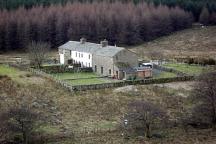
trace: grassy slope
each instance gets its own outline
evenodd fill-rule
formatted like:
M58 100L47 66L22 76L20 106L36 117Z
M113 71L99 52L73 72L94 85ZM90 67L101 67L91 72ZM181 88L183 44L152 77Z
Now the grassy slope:
M0 75L6 75L10 77L17 82L21 83L30 82L32 82L27 80L29 78L26 76L30 75L30 73L25 71L21 71L17 69L10 67L6 65L0 65Z
M198 28L194 28L181 31L175 33L168 36L165 36L157 39L153 41L147 42L143 44L138 46L130 47L133 51L137 53L142 57L146 58L147 56L149 59L149 52L154 51L159 51L163 53L166 57L172 58L178 56L196 56L211 57L216 58L216 26L210 26L212 27Z
M109 133L107 130L110 129L116 129L122 117L127 110L127 106L129 102L136 100L144 100L159 104L165 109L169 112L170 117L174 118L179 115L186 110L181 108L186 108L190 106L187 101L186 97L182 97L179 95L188 95L190 91L186 90L178 89L173 89L165 87L151 86L153 85L145 86L138 86L134 87L139 90L130 92L125 91L118 93L111 89L100 90L94 91L88 91L73 93L71 93L47 79L44 79L44 82L39 84L36 80L32 82L32 79L26 79L29 85L25 87L22 83L19 85L25 89L29 89L32 93L36 93L42 92L44 100L48 102L48 110L46 113L50 115L59 115L52 118L57 118L63 121L59 124L46 126L40 129L46 130L46 133L52 133L57 134L63 132L69 133L74 130L80 132L86 129L90 131L96 129L101 129L104 133L98 133L90 135L78 135L75 132L75 139L69 139L62 141L58 142L63 144L86 143L97 143L130 144L138 144L142 143L139 139L133 138L129 140L125 140L121 135L121 132L119 131ZM187 133L180 129L171 129L169 133L166 138L162 139L153 139L146 141L149 143L164 143L168 144L177 143L181 143L183 140L185 144L192 144L196 142L202 142L203 140L208 141L206 140L212 141L212 137L207 135L207 133L189 130ZM12 96L11 99L15 99ZM36 77L39 79L40 77ZM179 85L183 85L183 83Z

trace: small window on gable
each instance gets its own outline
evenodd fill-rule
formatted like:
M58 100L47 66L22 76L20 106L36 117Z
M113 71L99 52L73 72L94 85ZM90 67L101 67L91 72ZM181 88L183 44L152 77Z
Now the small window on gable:
M89 53L89 58L90 60L91 56Z
M118 56L116 56L116 60L118 60Z
M79 52L79 56L80 58L80 54Z
M81 54L81 57L83 57L83 54Z
M77 56L77 51L76 53L76 58Z
M72 51L70 51L70 56L72 56Z

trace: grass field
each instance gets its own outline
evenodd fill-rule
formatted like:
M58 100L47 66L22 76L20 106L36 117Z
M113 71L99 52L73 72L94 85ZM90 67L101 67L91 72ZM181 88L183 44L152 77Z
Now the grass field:
M114 82L115 80L110 79L106 78L100 78L97 74L88 72L84 72L82 73L64 73L52 74L56 77L67 82L72 85L83 85L98 84Z
M151 55L151 52L156 51L162 53L165 58L186 57L190 56L195 57L211 57L216 59L216 26L208 26L210 27L199 28L195 28L187 29L182 31L176 32L168 36L161 37L149 42L145 42L144 44L130 47L128 48L135 52L141 57L146 59L150 59Z
M82 72L84 73L63 73L53 74L53 75L58 77L59 78L63 80L69 79L73 79L88 78L92 78L97 77L99 76L94 73L86 73Z
M153 78L163 78L176 77L176 74L168 72L161 72L161 73L154 76Z
M2 65L1 63L0 68L0 75L6 75L8 76L13 80L21 84L27 85L32 84L41 84L45 82L45 81L42 77L34 75L31 73L27 71L22 71L16 68L10 67L6 65Z
M205 66L191 65L185 64L173 63L170 63L162 65L169 68L172 68L185 73L189 74L193 74L198 75L202 73L203 72L205 72L212 69L213 68L203 67Z
M15 68L7 66L8 65L0 65L0 75L6 75L10 77L14 80L15 80L19 82L23 81L22 77L24 77L28 74L30 74L30 73L25 71L21 71Z
M84 79L70 80L66 80L69 84L74 85L87 85L96 84L109 83L113 81L103 78L91 78L89 79Z

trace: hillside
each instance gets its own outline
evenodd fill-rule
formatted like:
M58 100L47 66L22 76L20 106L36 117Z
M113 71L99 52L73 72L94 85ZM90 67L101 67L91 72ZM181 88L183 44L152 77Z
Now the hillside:
M216 58L216 26L209 26L211 27L207 27L201 28L203 27L198 27L177 32L170 35L159 38L153 41L147 42L141 45L129 48L134 51L139 54L140 54L140 57L145 58L149 58L152 51L158 51L164 54L165 58L184 57L209 57Z
M0 106L4 107L4 109L11 105L15 106L18 103L24 103L21 98L24 95L19 95L20 92L25 92L25 98L27 103L33 106L33 108L43 112L50 118L48 124L38 129L45 135L49 135L49 138L46 143L53 144L57 143L66 144L94 143L97 144L137 144L144 143L157 144L161 143L172 144L174 143L181 144L183 140L185 144L203 143L204 142L209 144L215 141L216 133L209 129L201 130L192 128L188 128L187 131L178 127L169 128L165 133L167 137L161 138L144 139L143 137L133 137L125 140L119 127L122 117L127 111L127 107L130 102L137 100L143 100L161 105L169 114L170 118L176 119L189 109L191 105L188 100L188 97L195 82L179 82L168 84L163 84L140 86L134 86L112 89L97 90L72 93L54 83L50 80L39 76L36 76L20 70L12 68L13 73L7 73L10 71L10 67L6 67L2 65L0 73L2 75L6 74L12 79L5 77L0 77L0 84L5 84L0 86ZM66 137L59 139L62 135ZM10 90L13 90L14 94L12 94Z

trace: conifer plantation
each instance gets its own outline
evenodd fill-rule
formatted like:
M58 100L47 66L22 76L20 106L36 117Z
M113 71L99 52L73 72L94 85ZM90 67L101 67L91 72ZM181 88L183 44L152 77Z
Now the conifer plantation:
M157 7L144 3L136 5L132 3L123 3L117 2L113 3L99 2L93 3L80 3L66 4L65 6L59 5L52 5L48 7L38 6L34 7L31 9L20 8L13 11L9 11L5 10L0 12L0 50L4 51L25 49L28 44L32 41L45 41L50 43L53 49L69 40L78 40L82 37L86 37L88 41L97 42L103 39L107 39L111 44L126 45L131 45L150 40L163 35L166 35L172 32L190 27L193 20L192 15L177 7L173 8L169 8L166 6L161 6Z

